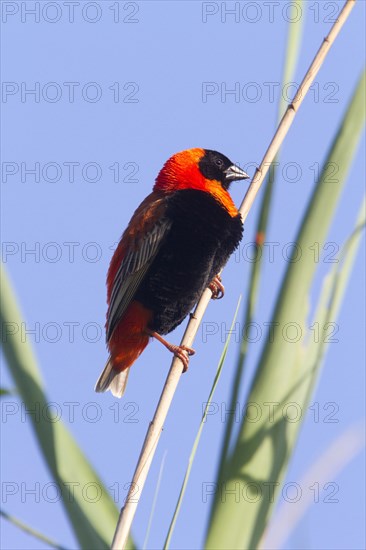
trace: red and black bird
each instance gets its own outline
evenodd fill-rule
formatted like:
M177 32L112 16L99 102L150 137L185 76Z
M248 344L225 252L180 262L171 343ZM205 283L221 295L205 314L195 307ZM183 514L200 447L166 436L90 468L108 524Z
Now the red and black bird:
M153 191L138 207L120 241L111 261L107 278L107 306L106 337L110 355L108 362L96 385L96 392L110 391L119 398L124 392L130 367L137 359L149 342L149 338L154 337L181 358L185 371L193 350L170 344L162 337L179 325L194 307L206 287L210 287L215 298L223 288L217 276L242 238L243 228L242 219L228 191L231 181L245 179L249 176L225 156L215 151L195 148L174 154L165 164L156 179Z

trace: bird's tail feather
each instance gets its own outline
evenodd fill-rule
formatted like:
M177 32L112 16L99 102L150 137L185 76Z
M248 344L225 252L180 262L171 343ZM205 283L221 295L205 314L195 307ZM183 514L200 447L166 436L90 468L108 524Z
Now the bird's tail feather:
M122 371L118 371L114 369L112 363L111 359L110 357L105 367L96 384L95 389L96 392L104 392L110 390L112 394L116 397L121 398L125 391L127 383L129 373L130 369L128 368Z

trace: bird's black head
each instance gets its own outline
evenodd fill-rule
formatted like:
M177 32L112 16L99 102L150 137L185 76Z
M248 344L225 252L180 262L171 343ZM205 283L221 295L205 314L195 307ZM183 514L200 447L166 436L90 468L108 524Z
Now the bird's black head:
M210 180L215 180L220 181L223 187L227 189L232 181L250 178L242 169L237 166L224 155L216 151L210 150L205 150L205 152L199 163L199 168L204 177Z

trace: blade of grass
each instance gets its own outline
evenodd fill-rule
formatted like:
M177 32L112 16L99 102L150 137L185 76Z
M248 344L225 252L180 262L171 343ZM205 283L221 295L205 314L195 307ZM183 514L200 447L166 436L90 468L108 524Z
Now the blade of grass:
M325 277L322 290L313 321L311 327L316 323L321 327L326 327L337 318L339 311L349 278L351 274L357 252L359 248L366 221L366 197L364 197L356 222L354 230L343 246L335 264L329 274ZM306 347L304 359L307 363L307 368L313 372L312 379L310 384L306 401L309 402L317 381L320 368L322 364L322 360L329 344L325 337L318 342L314 340L310 341Z
M108 548L115 524L118 518L118 510L107 490L89 463L66 427L60 420L52 422L43 415L30 414L30 416L37 440L45 460L52 475L60 490L64 506L81 547L89 550ZM42 378L32 349L29 343L21 339L22 318L4 268L1 265L1 324L2 336L1 340L6 360L20 396L29 411L44 410L48 403ZM100 496L97 502L85 497L85 489L93 486Z
M325 451L315 462L298 482L300 487L311 487L316 479L320 487L324 487L329 480L334 480L365 447L365 425L354 425L349 428L340 435ZM284 502L274 516L260 544L260 548L264 550L270 548L283 548L285 544L307 511L314 503L314 495L308 490L297 503Z
M32 536L40 541L46 545L57 550L66 550L66 549L48 537L39 532L27 525L22 522L13 516L7 513L0 509L0 516L1 516L8 521L26 533Z
M356 222L354 230L342 248L335 264L330 272L324 279L322 290L312 325L317 322L318 326L325 327L331 320L335 321L352 271L357 252L359 248L366 221L366 198L364 198ZM320 484L322 479L326 480L333 479L364 446L364 426L353 426L341 435L324 453L316 462L300 482L300 486L310 486L316 479ZM275 548L281 548L284 543L311 504L306 495L296 506L283 504L271 521L269 528L266 532L260 546L264 549L269 545ZM324 337L319 343L312 341L308 343L304 360L312 371L312 377L305 403L309 403L312 396L324 355L328 344Z
M15 395L16 392L13 392L15 391L4 388L0 388L0 397L12 395Z
M268 172L264 186L264 193L261 203L256 232L257 258L251 265L251 270L249 280L249 285L243 323L244 328L250 325L253 319L258 293L263 259L262 249L266 236L272 195L277 173L277 167L280 150L273 160L272 169ZM218 478L222 477L224 465L228 455L234 424L235 416L233 412L239 399L243 376L245 361L248 350L248 339L243 337L240 345L239 354L232 386L227 421L218 469ZM289 20L294 22L288 24L288 35L281 91L286 83L293 81L299 54L304 16L296 19L298 12L302 13L303 0L298 0L291 4L291 15ZM286 100L281 92L278 107L278 122L282 119L286 106Z
M159 472L158 478L154 494L149 520L143 545L143 550L146 550L149 537L153 519L159 491L161 482L167 454L167 451L165 451L162 460L160 467Z
M266 342L249 396L248 402L255 403L263 413L267 403L279 404L273 416L264 414L255 422L243 420L235 446L223 476L219 481L219 488L253 483L263 497L254 502L241 499L239 503L223 502L219 490L214 501L212 518L207 538L207 548L256 548L262 535L274 501L269 493L269 485L280 483L297 438L300 423L288 422L281 409L289 402L297 403L302 411L312 382L312 369L308 368L303 345L308 305L308 297L317 266L309 248L316 241L322 246L331 222L363 129L365 116L365 72L358 83L340 128L331 147L320 177L303 219L296 241L303 255L300 260L289 264L278 298L273 318L273 327L281 327ZM291 324L299 328L300 338L296 340L282 339L283 329ZM336 187L327 177L327 167L329 162L337 163L339 181Z
M185 492L199 443L204 425L207 418L207 414L223 368L226 358L232 334L235 324L241 301L241 297L240 295L236 308L229 333L220 358L216 372L213 384L211 388L202 418L199 427L191 452L189 459L188 464L179 495L175 509L168 531L164 546L164 550L168 549L183 500Z

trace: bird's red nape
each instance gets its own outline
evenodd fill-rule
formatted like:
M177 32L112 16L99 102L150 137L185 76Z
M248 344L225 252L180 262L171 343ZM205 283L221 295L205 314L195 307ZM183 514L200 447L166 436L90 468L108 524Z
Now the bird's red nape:
M217 200L228 212L233 217L238 216L238 211L230 195L219 180L215 179L207 179L200 169L200 164L206 153L205 149L197 148L193 148L175 154L167 161L156 178L156 182L154 187L154 191L160 191L166 193L172 193L178 191L187 189L207 192Z
M199 169L199 162L203 158L205 151L201 147L178 152L168 159L158 174L154 188L155 191L172 192L196 186L203 189L204 185L204 178Z

